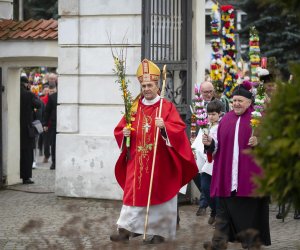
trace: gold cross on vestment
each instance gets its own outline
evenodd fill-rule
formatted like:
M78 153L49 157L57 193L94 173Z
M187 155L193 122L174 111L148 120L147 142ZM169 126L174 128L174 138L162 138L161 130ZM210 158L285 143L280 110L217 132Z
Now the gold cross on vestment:
M149 125L147 121L143 127L146 133L148 133L150 128L151 128L150 123Z

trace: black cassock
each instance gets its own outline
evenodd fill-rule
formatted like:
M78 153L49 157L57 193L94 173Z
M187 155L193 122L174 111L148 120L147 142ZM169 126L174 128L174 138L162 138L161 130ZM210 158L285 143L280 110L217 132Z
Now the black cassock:
M213 242L222 245L222 241L225 242L229 241L232 242L238 241L243 242L248 241L252 241L256 239L262 244L267 246L271 244L269 224L269 204L270 200L269 197L253 198L255 197L238 197L234 196L219 199L220 204L217 217L217 221L215 225L216 229L213 238Z
M33 148L35 147L35 138L34 131L32 125L34 110L34 108L38 108L42 106L38 98L31 92L25 89L25 87L21 87L20 100L20 178L26 180L32 177L33 152Z

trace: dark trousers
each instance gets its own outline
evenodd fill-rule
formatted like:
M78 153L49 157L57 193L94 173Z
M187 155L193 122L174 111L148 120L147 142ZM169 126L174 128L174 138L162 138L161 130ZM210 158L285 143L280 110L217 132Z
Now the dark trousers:
M200 193L199 202L199 207L203 208L207 208L208 206L208 201L206 199L202 190L201 179L201 175L199 172L193 179L194 182L198 189Z
M44 150L44 155L47 160L50 156L50 147L49 136L49 132L43 132L43 133L39 135L38 147L40 151Z
M38 147L39 151L42 151L43 147L43 141L44 137L43 139L43 133L39 135L38 142Z
M43 140L44 152L44 156L47 158L51 157L50 156L50 147L49 136L49 132L44 132L43 135Z
M51 129L50 127L49 133L48 131L49 135L50 142L51 148L51 156L52 162L55 166L56 152L56 127L52 127Z
M26 180L32 178L32 174L33 156L33 150L32 148L28 149L27 148L25 149L21 149L20 154L20 177L21 179Z
M198 173L197 174L193 179L194 182L200 193L201 191L201 175L202 174Z
M217 212L218 202L218 198L211 198L210 195L210 190L211 180L212 176L206 173L202 173L201 176L201 187L203 196L202 201L203 202L199 205L201 206L201 204L206 206L207 208L207 203L211 210L211 216L214 217L216 216ZM200 198L200 203L201 201L201 196Z

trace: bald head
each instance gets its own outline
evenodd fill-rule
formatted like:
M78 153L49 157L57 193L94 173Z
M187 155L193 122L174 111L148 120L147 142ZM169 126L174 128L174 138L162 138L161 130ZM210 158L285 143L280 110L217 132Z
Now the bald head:
M57 75L53 73L50 73L48 77L48 81L50 83L48 84L53 83L57 84Z
M209 101L207 102L211 101L214 95L214 87L212 83L208 81L205 81L201 83L200 90L202 96L204 100L205 101Z

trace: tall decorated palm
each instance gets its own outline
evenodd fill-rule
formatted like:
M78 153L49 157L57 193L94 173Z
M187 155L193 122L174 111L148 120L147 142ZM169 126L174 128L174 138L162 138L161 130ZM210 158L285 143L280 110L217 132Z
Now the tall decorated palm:
M251 82L256 84L257 86L259 83L259 79L257 75L257 69L260 65L261 60L260 55L259 37L257 29L254 26L250 28L249 47L250 68L251 78Z
M232 92L236 85L238 76L237 73L237 67L235 59L236 59L235 33L234 22L235 16L234 9L232 5L222 5L221 8L222 32L222 44L223 52L224 74L224 84L225 88L224 93L228 98L231 96Z

